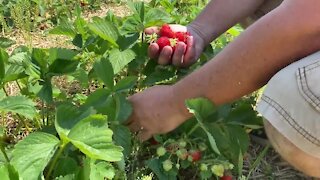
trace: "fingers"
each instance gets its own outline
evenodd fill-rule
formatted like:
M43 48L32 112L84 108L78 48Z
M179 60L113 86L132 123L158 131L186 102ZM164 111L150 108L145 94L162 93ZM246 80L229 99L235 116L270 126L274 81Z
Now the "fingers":
M171 47L169 46L165 46L160 53L158 60L158 64L163 65L167 65L171 62L172 52L173 51Z
M159 47L157 43L152 43L149 45L148 52L148 56L152 59L157 59L159 55Z
M157 33L158 35L159 29L158 27L150 27L148 29L147 27L144 31L146 34L150 34Z
M187 47L185 55L183 59L183 63L182 61L181 67L187 67L191 65L195 60L195 52L196 54L195 49L196 49L195 46L194 40L193 36L189 36L187 39Z
M145 141L151 138L152 137L152 133L151 133L146 129L137 123L135 122L130 122L132 123L128 124L128 129L129 127L130 131L136 133L137 136L140 141Z
M172 58L172 64L175 66L180 67L183 62L184 55L186 51L187 47L185 43L181 42L178 42L176 46L175 51Z

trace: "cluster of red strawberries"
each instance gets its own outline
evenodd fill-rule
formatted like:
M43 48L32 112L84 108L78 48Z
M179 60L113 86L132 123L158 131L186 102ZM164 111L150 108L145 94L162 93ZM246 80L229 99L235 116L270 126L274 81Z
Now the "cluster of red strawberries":
M160 35L156 42L158 44L160 51L166 46L171 46L173 49L174 52L175 48L175 47L178 42L182 42L186 44L187 44L187 40L190 35L188 32L173 32L173 31L168 24L164 24L160 29L159 35Z

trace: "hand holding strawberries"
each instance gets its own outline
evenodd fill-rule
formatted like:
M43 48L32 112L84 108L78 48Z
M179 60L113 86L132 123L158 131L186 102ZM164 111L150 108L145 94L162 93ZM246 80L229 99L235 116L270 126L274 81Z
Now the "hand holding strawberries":
M180 25L169 25L165 24L160 27L151 27L144 30L148 34L153 34L155 33L159 35L158 39L150 44L148 52L150 57L157 60L158 64L165 65L172 64L179 67L187 67L194 63L200 56L204 48L204 42L199 35L196 34L192 29L192 28Z

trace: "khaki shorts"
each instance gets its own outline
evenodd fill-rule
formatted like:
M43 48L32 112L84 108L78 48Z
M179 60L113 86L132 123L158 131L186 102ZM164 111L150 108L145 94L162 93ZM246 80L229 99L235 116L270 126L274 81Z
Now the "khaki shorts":
M268 83L257 105L257 111L277 129L281 133L290 141L300 149L310 155L315 157L320 158L320 51L295 62L286 67L277 73Z

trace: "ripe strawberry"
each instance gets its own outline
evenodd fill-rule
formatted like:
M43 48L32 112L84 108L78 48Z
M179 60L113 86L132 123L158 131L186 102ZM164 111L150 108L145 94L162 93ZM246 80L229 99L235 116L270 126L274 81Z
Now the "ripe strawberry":
M156 43L158 44L160 52L165 46L170 46L171 45L170 41L168 37L160 37L157 41Z
M175 35L179 42L180 41L186 43L187 43L187 38L189 35L189 33L185 32L176 32Z
M201 151L197 150L189 152L189 158L187 159L191 158L189 159L193 162L199 161L201 158Z
M160 29L160 36L162 37L175 38L175 34L172 30L168 24L164 24Z
M149 141L150 144L153 145L158 145L159 143L153 136Z
M232 180L232 176L226 175L225 175L221 177L220 180Z

